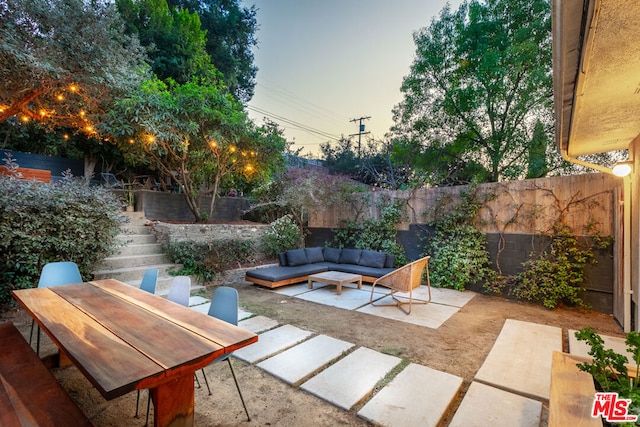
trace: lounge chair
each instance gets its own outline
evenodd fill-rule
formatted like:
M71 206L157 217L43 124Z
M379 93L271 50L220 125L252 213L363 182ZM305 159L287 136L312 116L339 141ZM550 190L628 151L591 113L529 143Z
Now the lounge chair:
M372 285L370 303L374 306L397 306L407 314L411 314L412 304L428 304L431 300L431 296L428 263L430 256L428 256L412 262L389 273L377 279ZM391 289L391 293L394 303L373 303L373 296L376 285L384 286ZM422 282L423 272L426 272L426 279L429 298L427 301L420 301L414 302L412 296L412 290L419 287ZM409 302L399 300L394 294L397 292L409 292ZM407 312L402 306L409 303L409 309Z

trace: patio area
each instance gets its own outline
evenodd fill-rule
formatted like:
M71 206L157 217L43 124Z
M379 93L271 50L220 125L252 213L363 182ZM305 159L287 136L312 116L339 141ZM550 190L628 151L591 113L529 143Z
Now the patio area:
M247 422L228 368L223 364L207 367L214 396L208 396L206 388L196 389L196 426L238 425L360 426L373 425L546 425L546 403L549 378L543 356L549 348L568 349L571 331L590 325L605 335L621 337L622 332L611 316L584 310L562 309L551 311L532 305L474 293L434 289L432 304L415 306L410 317L393 307L368 308L369 291L345 288L341 296L335 295L336 287L320 287L310 290L305 285L280 288L277 292L239 282L235 287L240 291L242 326L259 333L258 343L237 352L233 361L252 419ZM106 403L74 367L55 371L59 380L96 426L144 425L144 417L135 420L135 393ZM15 312L13 320L25 335L29 332L27 318ZM194 309L207 310L206 298L193 297Z

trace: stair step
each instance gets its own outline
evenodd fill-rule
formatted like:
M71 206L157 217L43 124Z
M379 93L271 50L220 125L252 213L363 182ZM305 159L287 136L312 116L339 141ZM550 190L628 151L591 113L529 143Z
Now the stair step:
M142 224L126 224L121 227L121 236L126 236L134 234L147 235L151 234L152 229L150 226Z
M133 266L124 268L108 269L104 269L93 272L95 280L111 278L129 283L136 283L138 280L138 285L143 276L145 271L150 268L155 268L159 270L159 280L163 277L172 277L169 272L178 270L181 266L178 264L165 263L161 264L138 266Z
M101 263L99 268L102 270L111 270L135 267L143 267L158 264L166 264L170 262L168 258L165 254L151 254L149 255L139 255L117 256L105 258Z
M127 257L139 255L164 255L164 252L162 250L162 245L157 243L151 243L149 244L130 244L126 246L121 247L118 253L115 257L122 257L127 256Z
M118 241L122 242L124 244L153 244L157 243L155 236L151 234L122 234L117 237Z

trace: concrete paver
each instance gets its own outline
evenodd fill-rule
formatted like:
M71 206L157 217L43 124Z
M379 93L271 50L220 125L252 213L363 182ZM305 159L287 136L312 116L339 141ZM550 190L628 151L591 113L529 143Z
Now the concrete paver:
M384 378L386 374L402 361L399 358L377 352L367 348L361 347L302 384L300 388L309 392L335 405L347 410L367 397L372 391L377 382Z
M510 391L544 400L549 400L552 355L553 351L562 351L562 328L507 319L493 347L476 375L475 380Z
M447 411L462 385L463 379L459 377L416 364L411 364L406 367L387 385L381 390L359 411L358 415L378 425L393 427L410 427L419 426L424 427L437 426ZM505 425L516 425L514 424L501 424Z
M367 305L357 310L359 312L365 313L391 319L405 322L436 329L457 312L460 308L452 306L433 303L425 304L414 304L410 315L408 315L400 308L393 306L377 306ZM390 304L394 302L391 297L386 297L376 301L381 304ZM408 305L403 308L408 311ZM400 299L408 301L408 299L400 298Z
M298 295L295 297L305 300L344 309L352 310L369 304L370 297L370 293L363 290L357 290L357 284L355 289L348 285L343 286L341 295L337 296L337 290L335 286L327 286L312 290L314 291Z
M238 322L238 326L244 329L246 329L252 332L257 333L263 332L278 326L278 322L272 319L262 316L256 316Z
M448 427L475 427L498 426L539 427L541 420L542 403L538 401L521 396L480 383L472 382Z
M607 336L605 335L600 335L604 342L605 349L611 349L618 353L626 356L630 364L633 364L633 354L627 351L627 347L625 342L625 338ZM572 330L568 330L569 346L569 352L572 354L585 357L593 357L588 354L590 347L585 341L579 341L575 336L576 330Z
M290 384L295 386L339 357L346 351L353 347L353 344L334 338L324 335L319 335L308 340L257 364L257 366Z
M313 333L290 325L284 325L260 334L258 338L258 342L252 344L235 351L234 356L249 363L255 363L278 352L288 348L304 340Z

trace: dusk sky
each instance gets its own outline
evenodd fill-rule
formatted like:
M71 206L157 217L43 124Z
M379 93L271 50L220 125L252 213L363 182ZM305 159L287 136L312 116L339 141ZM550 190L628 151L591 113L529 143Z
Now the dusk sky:
M363 122L366 131L371 133L364 138L382 139L393 123L391 109L402 100L400 88L403 79L409 72L415 53L414 32L429 25L446 4L447 0L400 0L392 2L388 0L241 0L244 6L256 4L258 29L256 33L259 45L254 49L255 63L258 68L254 98L249 104L250 117L259 124L266 115L284 128L287 140L295 142L293 149L304 147L301 154L318 154L320 144L358 133L358 124L349 120L371 116ZM460 0L448 1L453 11L458 8Z

